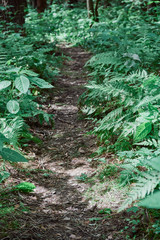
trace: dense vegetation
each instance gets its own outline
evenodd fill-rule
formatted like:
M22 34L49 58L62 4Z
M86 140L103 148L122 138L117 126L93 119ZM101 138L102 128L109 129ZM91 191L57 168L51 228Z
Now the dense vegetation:
M53 4L40 16L30 6L25 17L25 23L23 28L12 22L1 20L0 31L0 89L1 93L0 100L0 153L4 161L0 174L1 182L10 175L5 169L5 159L14 162L27 160L17 152L28 141L40 141L29 132L29 121L37 121L41 124L45 121L49 124L53 124L53 116L43 111L43 106L38 102L43 90L53 88L51 81L58 73L60 57L56 56L56 44L60 41L65 41L75 45L79 45L92 52L93 56L86 64L90 72L90 82L86 85L86 90L79 101L83 113L94 122L94 128L91 133L96 135L100 146L98 154L102 154L106 151L111 151L118 155L121 161L121 181L123 185L129 184L133 186L126 200L119 210L123 210L132 204L152 209L160 209L160 149L160 116L159 112L160 104L160 78L159 73L160 61L160 17L159 13L160 9L159 1L132 1L128 0L118 1L114 0L106 5L102 2L98 9L99 13L98 21L92 14L87 18L86 9L79 6L70 9L66 3L62 5ZM159 219L154 225L155 233L159 234L160 223ZM2 6L0 11L6 11Z
M81 98L80 103L83 107L81 111L94 121L95 127L91 133L97 135L98 141L101 146L98 152L100 154L106 151L114 151L123 162L121 166L124 170L121 173L121 180L123 185L127 184L131 184L132 188L120 210L123 210L139 199L140 201L135 206L143 206L150 209L160 209L159 201L160 197L159 186L160 169L159 164L160 159L159 144L160 144L159 137L159 96L160 79L159 74L159 49L160 45L159 28L159 5L154 2L137 2L123 1L123 5L113 3L105 9L102 7L99 8L99 22L97 23L90 19L86 19L82 17L85 12L81 11L81 19L75 17L80 10L76 9L68 12L62 24L61 35L65 36L65 40L79 44L93 52L94 56L90 59L86 65L90 70L91 81L86 86L87 90ZM72 23L74 17L76 29L74 27L68 29L64 22ZM158 234L159 222L153 226L157 229L154 231ZM72 34L67 34L69 30Z

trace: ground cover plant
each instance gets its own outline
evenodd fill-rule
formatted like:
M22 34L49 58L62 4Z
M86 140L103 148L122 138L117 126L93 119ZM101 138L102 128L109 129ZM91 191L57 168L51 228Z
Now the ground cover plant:
M160 169L159 165L160 155L159 149L160 143L159 115L160 97L159 57L160 53L159 20L159 4L155 1L135 1L125 0L120 2L116 1L110 2L105 9L103 1L98 9L99 15L95 22L94 12L87 19L86 8L75 7L65 4L60 5L52 4L43 14L39 14L29 6L25 19L25 23L22 28L16 24L7 21L1 21L0 32L0 89L1 93L0 100L0 154L3 160L0 175L0 182L4 182L10 174L5 167L5 161L13 162L28 162L20 153L21 148L28 141L40 141L29 132L29 126L31 122L43 124L44 120L47 124L53 125L53 115L44 110L42 95L46 90L53 89L55 78L59 72L59 64L61 58L56 45L64 41L72 45L80 46L92 52L92 57L86 62L86 69L88 69L90 81L86 86L86 91L82 95L79 101L80 110L88 119L93 121L94 129L89 132L97 136L99 148L90 162L98 161L102 163L102 167L98 168L93 178L84 173L77 177L77 181L92 184L86 194L88 198L94 199L96 190L98 198L94 202L103 195L107 197L114 186L120 184L128 190L128 184L132 188L119 211L127 209L136 214L127 220L126 229L121 229L121 234L132 225L132 234L125 237L129 240L131 235L136 239L141 217L152 221L145 233L145 239L159 239L159 202L160 194L159 187ZM35 185L25 180L20 183L7 189L15 194L29 194L35 189ZM112 217L112 211L109 207L100 210L97 214L107 214L103 216L93 217L88 220L94 223ZM118 164L105 162L104 156L107 151L114 152L118 157ZM3 204L1 208L5 214L14 212L14 206L8 207ZM39 172L43 183L53 174ZM83 153L83 145L77 149L76 157ZM60 121L70 124L67 118ZM68 85L64 85L62 91L66 91ZM99 197L98 193L97 186L101 186ZM59 109L63 110L63 106L59 103ZM26 171L28 175L34 179L31 173ZM68 152L62 158L68 158ZM59 157L56 151L53 156ZM6 10L0 7L1 12ZM118 175L119 179L115 180ZM134 207L130 208L134 203Z
M142 206L150 209L154 208L159 209L159 130L159 45L159 16L158 17L159 6L154 2L139 2L123 1L124 7L119 6L113 3L107 10L99 9L100 13L100 23L91 23L90 28L85 28L86 33L85 37L78 35L75 42L93 51L96 54L90 59L86 65L91 71L90 75L92 79L86 87L87 91L82 96L80 102L83 106L82 113L87 114L88 118L93 120L95 124L95 128L91 133L97 135L99 143L103 145L103 153L105 149L110 151L119 152L120 157L125 162L122 166L125 170L121 172L123 184L134 184L133 189L121 209L124 209L132 203L140 199L137 205ZM79 27L79 21L85 26L82 19L76 22ZM69 37L74 41L74 35ZM147 13L143 10L147 8Z
M122 178L124 182L129 181L131 172L134 176L131 177L131 183L137 182L132 194L127 200L130 204L138 199L142 199L158 189L159 183L159 176L157 171L159 158L157 157L159 145L159 45L159 18L158 14L159 6L154 2L150 2L141 3L137 1L133 3L129 1L123 1L124 7L120 6L116 3L111 4L105 12L103 8L99 7L99 22L95 23L92 19L77 18L76 10L78 13L80 9L74 9L66 13L66 18L62 21L62 25L60 37L75 44L81 45L95 53L93 57L88 61L86 65L90 70L90 75L92 79L86 87L87 91L82 96L80 102L83 106L82 113L87 114L88 118L93 120L95 124L95 129L91 132L97 135L99 143L104 147L102 151L107 150L116 152L125 151L119 154L124 161L126 150L128 150L128 156L132 150L136 156L129 159L125 160L124 166L126 174L124 178L124 171L122 171ZM137 163L138 150L142 152L143 160ZM158 158L153 158L153 163L147 164L152 159L151 153ZM147 206L145 200L141 202L142 206ZM147 200L155 199L154 195ZM155 203L148 208L156 207ZM74 15L74 23L71 25ZM148 156L144 153L148 151ZM84 14L82 10L81 17ZM147 12L143 11L147 8ZM158 196L157 192L154 193Z
M49 17L47 14L40 18L39 18L38 13L31 8L26 16L25 25L21 26L16 23L12 23L12 18L5 20L1 19L0 32L0 75L1 79L0 84L0 89L1 93L0 100L0 140L1 156L4 162L2 168L0 182L4 181L10 174L5 169L5 161L16 162L25 162L29 161L20 154L20 148L30 141L41 142L38 138L32 135L30 131L29 122L36 122L40 124L44 122L53 127L54 122L53 115L44 111L43 102L39 100L41 97L42 89L52 89L53 87L52 83L59 71L58 67L62 58L56 55L57 48L56 47L56 38L54 28L50 29ZM3 12L8 10L3 6L0 10ZM54 21L52 19L52 27ZM46 31L46 35L42 34Z
M30 125L34 123L42 125L45 121L51 130L54 124L54 115L47 113L47 109L44 110L42 90L54 89L53 85L59 72L59 68L61 61L61 54L57 54L56 40L54 28L49 30L50 26L49 17L46 15L39 17L38 13L32 9L29 10L26 16L26 20L23 27L13 21L12 17L5 14L6 18L5 20L1 18L4 12L8 10L7 6L3 7L0 6L0 10L2 14L0 18L0 93L0 153L1 157L0 178L0 190L1 194L0 213L3 225L0 231L2 238L6 228L9 231L18 228L20 223L15 220L8 220L12 214L15 217L19 216L24 212L29 210L16 195L20 193L29 194L35 189L35 185L28 179L25 181L17 178L19 185L13 180L13 168L15 170L18 162L26 164L30 158L26 153L28 151L22 153L22 149L25 150L24 146L28 146L28 142L40 144L41 140L36 136L34 136L34 131L32 131ZM6 181L11 175L11 183ZM11 197L15 201L10 202ZM9 167L8 162L12 165ZM43 35L45 31L47 35Z

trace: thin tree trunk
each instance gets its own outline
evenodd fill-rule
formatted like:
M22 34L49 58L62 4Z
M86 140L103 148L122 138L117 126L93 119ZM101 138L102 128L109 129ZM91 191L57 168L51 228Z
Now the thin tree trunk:
M98 3L99 5L100 0L96 0L95 9L95 21L98 22L99 22L98 8Z
M87 4L88 16L89 18L94 17L94 9L93 0L87 0Z
M7 9L1 13L0 11L0 16L5 20L8 22L12 22L16 23L20 25L23 25L25 21L25 14L24 10L27 6L27 1L25 0L0 0L0 5L5 7Z
M37 9L38 13L44 12L45 8L46 10L47 5L47 1L45 0L37 0Z
M37 0L31 0L30 3L31 4L33 8L37 8Z

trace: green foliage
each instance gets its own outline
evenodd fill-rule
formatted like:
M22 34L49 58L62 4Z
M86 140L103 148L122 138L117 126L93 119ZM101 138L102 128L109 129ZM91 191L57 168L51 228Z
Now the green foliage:
M36 102L36 95L34 95L35 90L48 89L54 87L49 82L53 76L58 75L58 70L57 65L59 61L55 54L56 49L55 44L56 44L55 33L53 32L48 36L46 30L49 30L49 17L51 21L51 15L48 10L48 14L40 18L38 16L35 12L29 11L25 25L25 34L20 32L14 32L14 28L10 27L3 32L3 22L0 28L0 34L1 38L0 43L0 78L1 76L0 87L1 94L0 103L1 117L7 120L14 117L10 114L18 115L22 117L33 117L38 115L41 123L43 119L49 122L50 116L41 110L41 105ZM45 31L47 35L43 35ZM45 80L41 78L42 76Z
M29 121L39 122L42 125L44 121L49 125L53 124L53 115L45 112L42 104L40 104L40 98L44 90L49 90L53 88L52 81L58 74L59 70L58 68L61 60L61 56L56 56L57 49L56 45L57 41L56 39L55 24L56 20L53 18L53 14L48 10L40 19L38 13L30 9L27 14L25 24L21 30L15 23L7 23L0 20L0 99L0 155L5 165L5 161L16 162L27 162L27 160L20 154L18 149L20 145L30 141L40 142L40 140L32 135L29 130ZM9 173L5 169L4 164L0 172L0 182L4 181L5 179L9 177Z
M144 199L139 202L138 205L141 206L152 209L152 208L156 209L160 209L160 191L155 191L154 193L148 196Z
M152 193L155 188L156 188L159 183L160 173L159 173L155 171L150 171L148 172L142 172L140 173L138 179L137 177L137 181L134 185L134 187L132 191L130 192L128 197L126 201L125 201L120 209L120 210L124 210L126 208L131 204L138 199L142 199L146 197L148 194ZM152 204L152 208L158 208L154 206L154 202L150 202L150 208ZM142 200L142 204L140 204L141 206L147 206L147 204L145 205L145 202L144 205ZM154 196L153 197L154 199ZM146 199L147 201L147 198Z
M17 152L8 148L2 148L2 152L1 150L0 154L4 160L10 161L13 162L27 162L29 161Z
M7 139L1 132L0 135L0 154L4 161L5 160L12 162L28 162L28 160L23 156L14 150L7 148L3 146L5 142L9 143L9 139ZM3 171L1 173L1 181L3 181L6 177L7 179L8 173L4 171Z
M112 1L106 10L101 6L99 10L100 21L96 23L91 19L86 18L86 10L76 8L70 9L64 6L54 4L40 18L35 11L30 10L27 15L24 27L24 32L15 32L13 25L0 24L0 141L0 153L4 160L8 160L14 162L27 160L12 148L18 148L23 137L29 140L34 138L29 132L25 120L29 118L35 121L39 120L41 124L45 121L50 124L52 117L42 110L43 106L37 100L43 89L52 89L52 79L58 74L58 66L60 58L56 56L56 43L60 40L83 46L95 54L87 63L86 67L90 70L90 81L86 86L86 91L80 99L82 110L86 117L94 121L95 127L92 132L98 137L99 148L96 154L101 155L108 149L116 152L122 151L119 156L123 162L121 177L122 185L131 184L132 190L129 194L121 209L125 209L130 205L138 201L139 205L151 208L158 208L155 201L155 195L159 199L160 171L159 164L160 154L159 150L160 142L160 117L159 113L160 105L160 88L159 65L160 54L159 13L160 8L157 1L137 1L125 0L121 1ZM102 181L118 172L118 167L109 165L98 175ZM25 182L16 187L17 191L30 192L36 187ZM2 168L0 175L0 181L3 181L10 175ZM78 180L87 182L91 180L83 173ZM100 220L94 218L90 221Z
M0 173L0 183L1 183L5 180L10 176L10 173L4 170L1 170Z
M89 220L90 222L103 220L103 218L101 217L92 217L94 218L89 218Z
M141 148L140 150L136 151L128 151L120 153L121 157L125 158L125 162L122 166L125 170L121 171L122 181L124 185L128 182L132 183L133 185L132 189L127 198L120 209L121 210L125 209L126 208L134 202L140 199L141 199L138 204L140 206L144 206L150 208L159 208L157 203L155 202L158 197L158 192L160 181L160 170L159 166L160 158L160 151L158 150L156 151L150 150L146 148Z
M160 101L159 53L160 40L159 33L159 6L156 2L123 0L123 5L113 3L105 9L100 7L99 11L100 19L99 23L88 22L83 19L78 19L78 9L71 10L72 14L74 13L74 24L70 12L66 12L65 20L61 24L61 34L57 37L82 45L96 54L87 62L86 66L90 72L89 76L91 80L86 86L86 92L81 96L80 103L83 112L87 118L93 120L95 127L91 133L98 137L98 144L101 145L98 153L101 154L108 149L116 152L123 151L120 155L120 159L124 161L121 176L122 185L131 184L132 189L120 210L127 208L138 201L140 205L153 208L156 207L155 198L156 191L159 191L160 178L159 167L160 126L159 123L160 117L159 113ZM112 169L105 169L100 178L104 179L112 174ZM135 233L139 221L133 223L133 233ZM115 169L113 169L113 174L115 173Z
M14 212L15 210L13 206L11 207L6 207L0 208L0 214L1 216L5 216L6 214L10 214Z
M105 208L98 211L100 212L98 213L103 214L111 214L112 210L109 208Z
M139 142L141 141L151 132L152 128L152 124L151 122L147 122L145 123L141 123L136 129L135 135L134 138L135 142Z
M99 23L90 22L90 28L87 27L85 20L74 17L77 25L73 24L70 28L74 34L67 34L68 28L66 23L71 21L70 12L68 12L62 30L63 38L79 44L95 53L93 57L87 62L86 66L90 72L89 76L91 80L86 86L86 92L81 96L80 103L83 112L87 118L94 121L95 127L91 133L97 136L100 149L109 150L116 152L123 151L120 155L120 159L124 161L121 176L122 185L128 184L132 184L132 190L121 209L124 209L136 201L149 207L155 207L154 197L159 188L159 163L160 127L159 123L160 119L159 111L160 105L160 101L159 52L160 41L159 32L159 4L155 1L135 1L125 0L120 2L114 1L107 9L101 8L99 10L100 19ZM76 14L77 8L70 11ZM102 177L109 172L104 173Z
M77 180L81 182L87 182L88 181L88 177L87 174L83 173L78 177L76 177Z
M160 222L158 219L152 226L154 233L159 236L160 232Z
M158 87L160 80L158 76L153 76L153 74L147 75L143 70L142 72L133 73L127 76L117 75L113 76L113 73L107 72L106 77L101 84L97 84L95 80L91 82L86 86L88 90L84 99L85 106L83 112L88 114L90 118L96 117L96 126L93 132L94 134L98 135L100 141L106 144L110 141L116 146L117 150L125 150L125 146L121 149L120 146L123 146L122 142L124 141L124 145L126 145L126 147L131 148L131 144L139 142L146 140L150 140L154 139L156 141L158 140L158 136L157 132L159 128L158 120L159 118L158 108L159 100L159 96ZM149 86L144 84L145 83L151 81L152 85ZM95 110L91 112L88 109L86 112L86 105L89 109L91 108Z
M21 183L15 186L14 186L13 190L16 191L18 191L26 193L32 192L35 188L35 185L29 182L21 182Z
M99 174L98 173L98 178L102 181L106 180L105 179L115 175L118 173L118 169L117 166L113 165L109 164L111 165L107 164L109 165L104 165L106 166L102 169L101 170Z

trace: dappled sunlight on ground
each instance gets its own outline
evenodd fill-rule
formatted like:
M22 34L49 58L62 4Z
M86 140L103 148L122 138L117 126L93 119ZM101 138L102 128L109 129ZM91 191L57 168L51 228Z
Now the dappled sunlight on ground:
M55 124L54 129L43 126L42 127L35 125L33 130L42 141L41 145L29 145L28 150L32 159L32 152L35 153L34 159L25 165L24 163L11 168L11 172L13 173L12 184L16 182L27 181L35 184L36 188L33 192L28 194L22 193L10 193L15 196L9 200L6 195L3 200L9 204L17 208L21 214L15 213L15 218L18 223L18 227L13 230L10 225L7 225L7 230L8 239L45 240L103 240L112 239L117 240L124 239L120 231L122 227L126 224L123 214L117 218L116 214L112 219L106 219L99 214L98 209L100 207L116 208L121 200L121 191L114 188L114 184L103 183L99 190L97 184L89 181L90 177L94 176L97 167L87 161L96 148L96 142L94 136L89 136L83 135L92 127L89 122L80 117L77 105L78 99L84 90L81 85L86 83L87 76L83 69L85 63L92 54L85 52L80 48L69 48L63 45L62 50L65 54L72 58L70 61L66 61L61 74L55 84L55 89L47 92L46 101L43 105L49 113L54 114ZM13 221L10 216L8 222ZM100 218L97 222L94 218Z
M65 105L52 104L51 106L55 111L59 111L57 110L61 111L65 111L68 113L66 114L73 113L77 113L78 109L78 107L71 105L67 105L63 104Z

